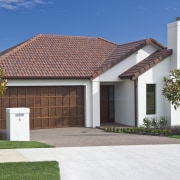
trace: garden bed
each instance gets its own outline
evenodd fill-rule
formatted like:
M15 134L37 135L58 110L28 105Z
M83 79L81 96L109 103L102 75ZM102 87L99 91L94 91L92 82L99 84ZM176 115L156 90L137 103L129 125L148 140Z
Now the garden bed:
M156 129L150 128L148 129L143 127L135 128L128 128L112 127L104 127L104 130L107 132L122 133L136 134L149 135L164 136L171 136L173 133L174 132L170 129Z

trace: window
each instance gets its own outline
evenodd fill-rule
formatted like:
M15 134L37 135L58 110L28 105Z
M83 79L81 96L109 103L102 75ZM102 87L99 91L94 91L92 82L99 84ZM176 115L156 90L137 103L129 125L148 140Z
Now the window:
M155 101L156 103L155 90L156 89L155 86L156 88L155 84L147 84L146 87L146 113L149 114L155 114L156 112L156 105Z

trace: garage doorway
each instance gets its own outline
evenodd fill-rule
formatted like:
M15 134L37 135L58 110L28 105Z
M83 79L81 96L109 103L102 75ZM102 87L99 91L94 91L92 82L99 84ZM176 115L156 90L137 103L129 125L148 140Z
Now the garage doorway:
M8 87L6 92L4 96L0 100L0 128L5 129L6 127L6 108L13 107L25 107L30 108L30 129L52 128L67 127L84 126L84 86L62 86L60 87Z

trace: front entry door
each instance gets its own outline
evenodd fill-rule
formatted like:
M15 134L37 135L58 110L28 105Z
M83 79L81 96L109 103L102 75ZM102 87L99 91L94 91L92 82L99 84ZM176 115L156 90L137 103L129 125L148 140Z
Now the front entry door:
M103 123L109 123L114 122L114 86L112 85L101 85L100 88L100 122Z

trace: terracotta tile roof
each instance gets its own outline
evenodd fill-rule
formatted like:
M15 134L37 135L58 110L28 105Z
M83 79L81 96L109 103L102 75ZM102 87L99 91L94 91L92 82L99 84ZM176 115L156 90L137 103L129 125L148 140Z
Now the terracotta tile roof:
M96 68L100 66L107 57L116 49L117 45L113 43L100 38L76 37L67 36L49 35L44 35L40 34L29 40L5 51L0 54L0 58L1 68L5 68L5 77L8 78L88 78L92 75Z
M164 59L172 54L172 50L170 49L161 49L157 51L149 56L145 59L123 73L119 76L122 79L129 79L133 80L135 79L142 74L160 62L164 60Z
M151 38L122 45L118 45L116 44L100 38L78 37L71 36L45 35L39 34L33 38L22 43L7 50L0 53L0 58L1 68L5 68L5 78L19 79L22 78L24 79L29 78L45 78L50 79L57 78L72 79L76 78L81 79L85 79L94 78L113 66L125 59L132 54L146 45L151 43L157 45L159 49L165 48L159 43Z
M94 78L98 76L105 71L109 69L120 62L127 58L127 57L131 55L140 49L147 45L152 43L156 45L160 48L165 48L164 46L155 40L151 38L143 40L142 40L125 44L119 45L117 47L109 57L98 67L94 73L93 72L92 78Z

